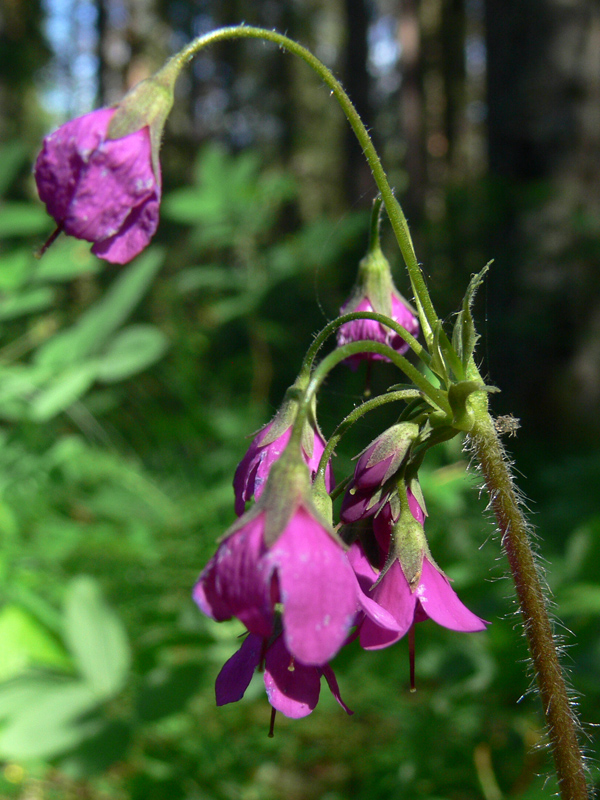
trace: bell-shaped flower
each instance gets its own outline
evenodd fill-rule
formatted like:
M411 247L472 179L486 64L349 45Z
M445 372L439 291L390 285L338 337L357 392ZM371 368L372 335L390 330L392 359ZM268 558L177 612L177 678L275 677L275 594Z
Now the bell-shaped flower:
M390 266L380 249L379 242L375 241L366 257L360 263L356 284L349 299L340 309L341 315L353 312L375 312L389 317L414 336L418 335L419 325L414 310L397 289L392 278ZM345 323L338 329L337 336L338 347L353 342L368 340L386 344L399 353L405 353L409 346L400 335L390 328L374 320L366 319L356 319ZM381 360L388 361L387 357L376 353L363 353L350 356L346 361L351 368L356 369L361 360Z
M264 668L264 682L269 702L274 709L291 718L301 718L311 713L316 706L319 698L321 677L324 676L333 695L342 708L349 714L353 713L346 705L341 698L338 684L333 671L329 664L314 666L301 664L290 654L281 635L269 640L251 633L245 638L241 647L224 665L217 678L215 688L217 706L239 701L242 698L256 669Z
M93 243L92 253L114 263L125 264L148 245L158 226L161 191L161 180L158 152L162 130L173 101L173 87L177 72L168 64L162 71L134 87L116 107L100 109L70 121L45 138L35 165L34 173L39 195L57 224L58 230Z
M235 510L239 517L244 512L246 503L252 499L258 500L262 494L273 463L279 459L289 442L301 395L306 382L306 376L301 376L286 393L283 403L274 418L255 435L248 450L236 469L233 482L235 498ZM308 415L302 434L301 450L303 459L309 468L312 481L315 475L326 444L317 422L314 407ZM328 493L334 489L333 470L329 461L325 471L325 483Z
M294 658L306 665L324 665L335 655L345 641L360 606L363 597L341 541L311 502L309 470L296 451L290 453L293 441L283 457L273 465L266 488L259 501L238 520L222 540L216 553L202 572L194 590L194 597L203 612L217 621L238 617L252 633L266 638L272 635L275 609L280 609L285 645ZM372 604L371 599L364 597L365 603Z
M376 571L367 559L360 545L353 545L349 557L362 587L366 591L370 580L369 596L381 607L390 613L398 626L398 631L379 625L371 618L365 617L360 626L360 643L366 649L377 649L389 646L404 636L415 622L431 619L441 625L455 631L472 632L484 630L487 623L472 612L461 602L446 576L433 561L423 532L424 510L409 489L399 519L394 521L390 509L385 508L374 521L374 534L381 551L383 566L381 572Z

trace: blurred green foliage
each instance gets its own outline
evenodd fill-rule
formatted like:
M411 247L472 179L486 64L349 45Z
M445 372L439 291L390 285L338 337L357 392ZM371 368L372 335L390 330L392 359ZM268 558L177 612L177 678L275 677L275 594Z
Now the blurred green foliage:
M217 710L212 685L221 665L237 647L238 622L217 625L199 615L189 596L195 579L233 515L231 479L249 433L265 421L290 381L319 321L314 285L328 315L343 299L365 240L365 218L359 214L333 224L323 219L298 230L293 221L294 184L279 171L264 172L253 152L233 157L218 147L209 147L194 166L191 185L165 196L159 244L117 273L91 256L85 243L60 240L37 262L31 252L50 229L40 205L25 200L3 201L0 211L0 538L0 795L9 798L144 800L329 800L401 797L499 800L505 796L533 800L553 793L538 706L526 673L526 651L499 546L457 442L445 446L426 464L422 481L429 512L428 529L432 550L468 606L493 623L484 635L456 634L428 623L417 630L417 694L408 693L407 643L379 652L363 653L356 642L344 649L334 664L344 698L356 714L348 719L325 690L314 715L298 722L278 717L275 739L267 738L269 708L257 675L242 702ZM549 579L561 612L578 638L566 637L573 683L586 693L581 705L584 720L597 718L600 651L597 637L600 597L595 566L600 556L600 517L586 501L600 466L597 456L554 465L545 453L530 452L533 494L541 500L537 524L548 538L541 547L552 563ZM326 390L321 421L329 433L343 403L350 407L360 397L362 376L340 373ZM7 192L25 155L16 143L0 153L0 187ZM336 471L350 470L350 457L374 436L369 421L338 453ZM563 479L568 470L591 477L577 487Z

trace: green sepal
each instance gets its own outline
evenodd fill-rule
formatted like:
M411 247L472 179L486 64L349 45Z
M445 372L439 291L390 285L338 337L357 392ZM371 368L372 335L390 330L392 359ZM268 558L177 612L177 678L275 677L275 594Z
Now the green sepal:
M461 310L458 314L453 330L452 339L452 344L462 363L465 371L473 355L479 336L476 331L471 310L475 295L493 261L489 261L479 273L472 275L464 297Z
M431 370L440 380L444 386L448 384L449 380L449 375L441 345L441 341L443 334L442 321L438 319L432 333L432 338L430 348L430 352L431 360L429 366Z
M170 61L160 70L152 76L142 81L132 88L118 104L108 127L107 139L120 139L145 127L149 127L153 169L156 179L160 180L159 152L162 135L166 121L174 102L174 86L180 70L175 61Z
M392 426L379 436L377 443L368 461L366 466L370 467L392 455L394 455L382 480L382 485L397 471L400 465L404 460L413 442L419 434L419 426L411 422L401 422ZM373 445L373 441L354 458L357 459Z

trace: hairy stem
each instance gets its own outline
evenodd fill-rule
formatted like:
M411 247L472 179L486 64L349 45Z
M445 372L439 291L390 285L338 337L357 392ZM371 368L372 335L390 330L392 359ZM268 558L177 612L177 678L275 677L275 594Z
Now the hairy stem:
M547 723L549 738L561 794L562 800L586 800L588 796L582 756L577 737L577 722L570 703L563 673L560 664L542 585L532 549L527 523L521 511L505 455L487 407L487 400L483 397L477 411L475 424L470 434L473 451L481 466L492 505L502 536L502 542L510 566Z

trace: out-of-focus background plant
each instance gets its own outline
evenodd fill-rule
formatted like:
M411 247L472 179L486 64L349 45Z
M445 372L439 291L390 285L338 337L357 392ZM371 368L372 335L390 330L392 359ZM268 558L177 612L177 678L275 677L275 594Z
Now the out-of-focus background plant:
M231 479L246 440L274 411L315 331L338 312L365 247L373 183L337 107L305 66L260 43L241 42L204 51L180 82L163 149L165 193L160 230L151 248L124 269L98 262L82 242L59 239L39 261L32 255L53 228L35 195L29 167L43 134L69 117L115 101L189 38L212 27L241 21L283 29L312 48L340 75L376 138L409 218L436 304L446 315L455 311L471 272L496 259L475 310L484 339L479 353L490 381L503 389L493 400L497 414L518 416L523 428L505 442L515 455L539 530L558 612L566 624L567 661L585 720L599 722L600 425L599 185L600 127L596 124L599 11L585 3L415 0L398 4L357 0L292 3L128 0L18 0L0 9L0 795L6 798L192 800L418 797L426 800L550 796L541 719L523 664L526 655L498 543L458 444L438 449L423 473L432 545L468 606L493 623L486 634L467 637L424 624L417 629L417 694L409 695L406 643L373 654L347 647L334 664L344 698L356 714L349 720L326 693L312 716L299 722L278 718L275 739L267 739L269 709L258 678L240 704L216 710L212 685L222 661L237 648L238 622L218 626L201 617L190 598L192 583L233 516ZM325 433L361 398L365 374L340 371L326 385L319 412ZM348 438L334 461L341 472L374 434L367 421ZM391 374L380 364L371 379L382 387Z

